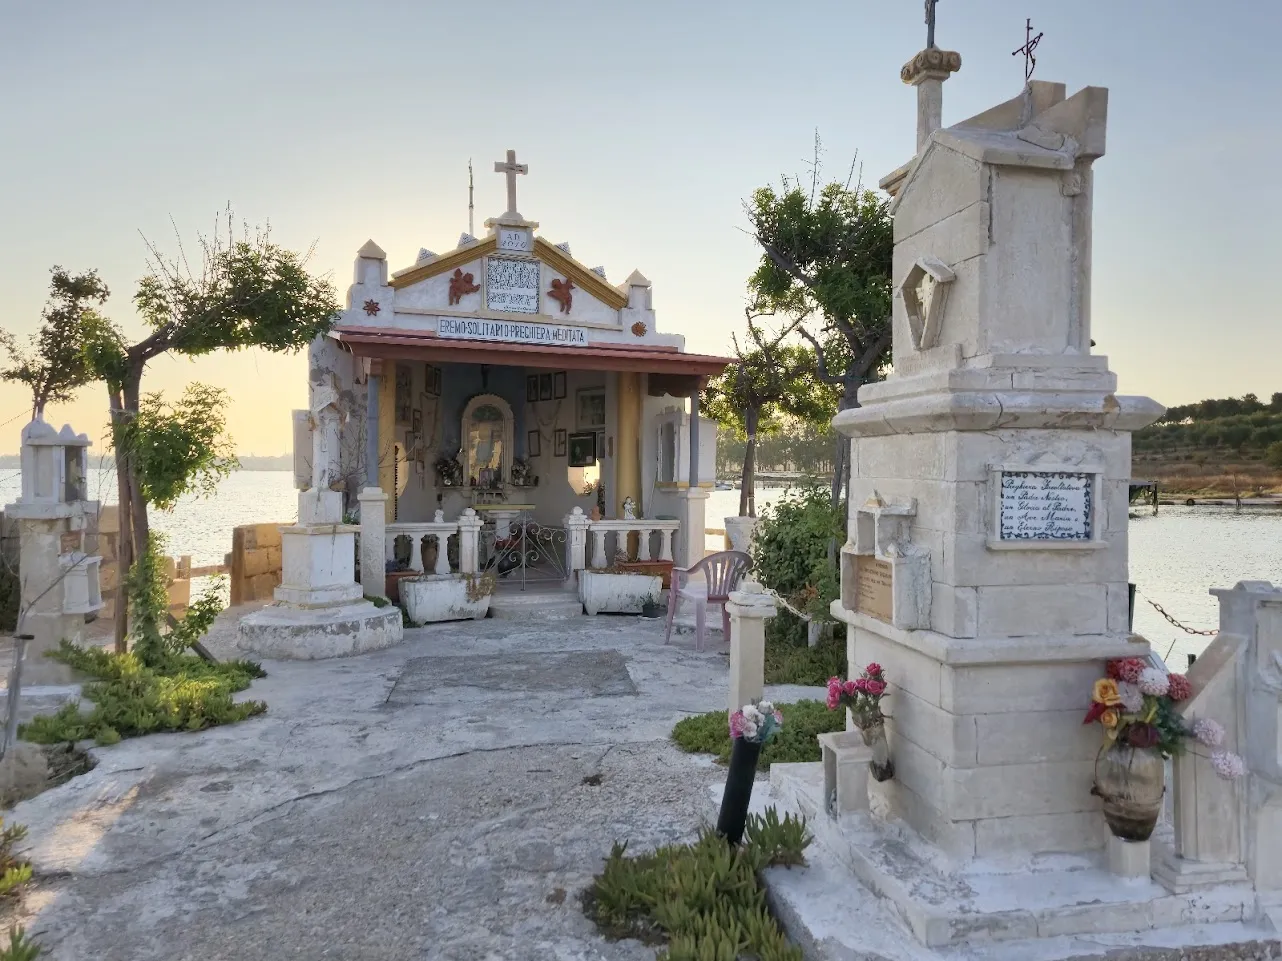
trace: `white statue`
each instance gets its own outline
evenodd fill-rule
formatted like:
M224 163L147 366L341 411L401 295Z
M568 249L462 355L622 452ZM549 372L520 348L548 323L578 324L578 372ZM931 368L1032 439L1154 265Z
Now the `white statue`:
M636 504L630 496L625 498L622 506L623 512L623 519L628 520L633 520L637 519L636 514Z
M324 382L311 388L311 415L313 430L313 457L312 461L313 489L327 492L340 478L340 415L338 407L339 395L333 374L329 374Z

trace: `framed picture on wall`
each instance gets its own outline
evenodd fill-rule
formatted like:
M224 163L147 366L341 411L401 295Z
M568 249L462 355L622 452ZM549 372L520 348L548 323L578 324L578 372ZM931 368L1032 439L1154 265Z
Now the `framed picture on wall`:
M434 396L439 397L442 393L442 371L440 367L432 366L431 369L430 393Z
M564 429L558 429L554 431L554 456L558 457L562 457L566 456L567 450L567 431Z
M589 431L603 429L606 424L606 394L604 388L587 388L576 391L576 430L581 431Z
M538 375L528 375L526 379L526 401L533 404L539 400L539 380Z
M415 408L412 412L412 425L411 430L413 434L421 436L422 432L422 409Z
M567 376L565 371L560 371L553 374L553 399L563 399L567 397Z
M541 435L538 429L527 431L527 445L526 454L527 458L532 458L541 456Z
M539 400L544 401L553 400L553 375L549 373L539 375Z
M586 467L596 465L596 434L591 432L579 432L568 435L568 466L573 467Z
M397 362L395 366L395 390L394 394L395 408L395 423L410 424L412 404L412 387L413 381L412 368L409 364Z

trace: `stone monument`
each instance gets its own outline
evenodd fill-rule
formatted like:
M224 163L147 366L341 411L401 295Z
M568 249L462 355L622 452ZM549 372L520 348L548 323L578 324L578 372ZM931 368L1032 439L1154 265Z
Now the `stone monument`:
M402 640L402 617L397 607L378 607L364 599L362 586L355 581L355 534L359 527L343 523L343 492L337 488L344 483L339 461L341 428L340 397L333 373L314 378L310 386L311 487L299 493L298 524L282 528L282 584L275 589L275 603L240 619L239 646L266 657L311 659L354 654L386 647ZM381 559L383 547L378 544L376 556ZM362 500L362 508L375 509Z
M88 522L97 515L99 503L87 499L87 448L92 444L85 434L77 434L66 424L59 432L39 418L26 425L21 434L21 497L5 508L6 516L18 522L20 541L20 614L17 633L29 635L21 676L24 685L58 685L74 681L72 669L45 656L46 652L57 649L62 639L81 644L87 615L91 619L103 606L99 577L100 557L86 553L85 536Z

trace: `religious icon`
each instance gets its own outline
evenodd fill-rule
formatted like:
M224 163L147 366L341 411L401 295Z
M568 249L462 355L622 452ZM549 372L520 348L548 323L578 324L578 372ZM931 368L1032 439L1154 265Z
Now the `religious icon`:
M528 403L536 403L539 399L539 382L538 375L528 375L526 379L526 399Z
M531 458L541 456L541 438L540 431L536 429L527 432L527 447L526 456Z
M462 296L480 291L480 286L474 283L473 273L464 273L461 268L457 268L449 279L448 302L450 306L459 305Z
M422 410L417 408L412 411L412 425L411 432L415 435L421 436L422 432Z
M562 457L566 456L567 446L567 431L564 429L558 429L554 431L554 456L558 457Z
M589 432L570 434L568 438L568 467L588 467L596 464L596 434Z
M572 292L574 288L573 280L567 279L563 280L555 279L551 280L551 288L547 293L550 298L557 301L560 305L560 313L569 315L572 305Z
M577 390L576 399L576 428L581 431L604 427L606 423L606 397L604 388L589 388Z
M564 399L567 395L567 377L566 372L560 371L553 374L553 399Z
M429 364L424 367L425 374L424 383L424 393L430 396L439 397L441 392L441 369Z
M539 375L539 400L544 401L553 399L553 376L549 373Z

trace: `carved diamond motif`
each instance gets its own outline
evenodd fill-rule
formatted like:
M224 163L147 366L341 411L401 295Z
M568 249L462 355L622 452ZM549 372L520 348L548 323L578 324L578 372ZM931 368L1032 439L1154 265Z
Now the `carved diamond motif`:
M954 271L934 257L922 256L911 268L896 292L904 301L914 348L924 350L935 346L938 342L950 287L956 278Z

